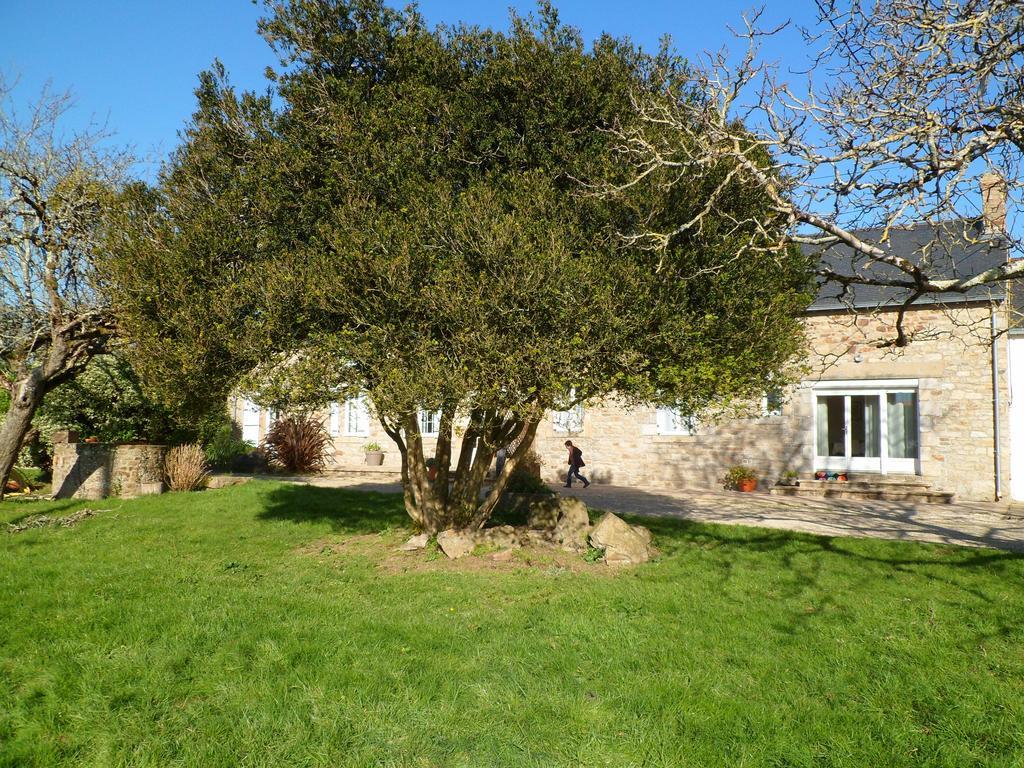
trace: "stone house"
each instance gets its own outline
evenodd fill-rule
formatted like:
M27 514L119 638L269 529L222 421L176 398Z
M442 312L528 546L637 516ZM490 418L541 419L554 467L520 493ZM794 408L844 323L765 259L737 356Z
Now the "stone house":
M993 500L1008 495L1024 500L1024 396L1013 397L1024 390L1024 328L1017 329L1008 286L978 288L939 302L922 298L905 312L903 327L914 340L902 349L879 343L892 338L905 292L867 287L844 293L825 285L805 315L809 353L804 380L790 390L769 393L750 416L708 422L669 408L627 408L612 400L548 414L537 433L535 449L542 459L545 479L556 482L565 477L565 439L571 439L585 451L586 473L596 482L656 488L719 487L725 471L734 464L751 465L765 488L790 469L803 477L800 493L830 493L840 490L834 481L826 488L812 480L816 472L845 473L851 482L841 490L882 497L934 500L942 495L968 500ZM1003 230L1006 213L990 205L981 219L890 232L893 250L910 259L926 258L948 276L972 275L1007 259ZM397 478L400 456L362 398L335 404L324 418L334 441L334 469ZM244 439L258 444L275 414L237 397L230 404ZM377 442L387 451L383 467L365 467L364 445ZM834 248L821 255L839 266L857 260L849 250ZM420 413L421 430L427 438L438 430L437 414Z

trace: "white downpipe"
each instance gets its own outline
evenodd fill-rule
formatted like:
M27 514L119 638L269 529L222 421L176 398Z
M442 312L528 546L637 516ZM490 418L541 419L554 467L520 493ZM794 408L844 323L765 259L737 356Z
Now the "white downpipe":
M1000 501L1003 496L1001 478L1002 466L1000 416L1000 399L998 349L997 331L994 305L990 305L991 354L992 360L993 421L994 429L994 446L995 500ZM1009 369L1012 373L1012 363Z

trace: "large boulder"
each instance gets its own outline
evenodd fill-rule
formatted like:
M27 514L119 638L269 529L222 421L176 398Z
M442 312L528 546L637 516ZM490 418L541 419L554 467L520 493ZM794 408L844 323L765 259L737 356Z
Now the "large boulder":
M485 528L477 532L474 537L477 543L505 548L516 548L521 546L521 542L519 534L515 527L508 525L504 525L489 528Z
M529 505L527 527L532 530L542 530L553 531L561 513L561 498L556 496L550 496L541 500L535 501Z
M472 534L467 532L448 529L437 534L437 543L441 550L451 559L456 559L462 557L471 553L476 546L476 542Z
M582 552L587 549L587 539L591 528L590 523L588 509L585 503L575 498L563 498L560 508L560 514L553 532L554 539L564 550Z
M605 563L612 565L631 565L647 562L655 552L650 545L651 538L650 532L640 526L632 526L611 512L604 515L590 533L589 539L592 546L605 551Z
M588 509L584 502L574 497L554 497L531 504L528 525L530 531L540 532L542 539L549 543L556 544L569 551L585 551L587 539L590 528ZM531 539L539 538L531 534Z

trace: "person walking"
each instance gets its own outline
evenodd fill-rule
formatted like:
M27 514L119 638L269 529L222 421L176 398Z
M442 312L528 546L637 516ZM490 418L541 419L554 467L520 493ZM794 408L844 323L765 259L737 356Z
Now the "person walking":
M581 449L575 446L571 440L567 440L564 445L568 448L568 471L565 485L564 487L568 488L572 487L572 480L574 476L584 483L584 488L588 487L590 483L585 477L580 474L580 469L585 466Z

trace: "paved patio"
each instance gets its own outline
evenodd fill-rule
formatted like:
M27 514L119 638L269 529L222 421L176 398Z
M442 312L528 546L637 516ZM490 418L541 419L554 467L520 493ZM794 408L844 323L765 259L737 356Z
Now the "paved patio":
M603 486L592 484L588 489L557 487L559 494L579 496L593 508L658 516L670 516L698 521L785 529L831 536L849 536L921 541L1024 551L1024 517L1010 514L1006 504L971 502L937 504L773 496L765 492L743 494L735 492L698 489L675 490Z
M590 507L614 512L673 517L698 521L792 530L829 536L848 536L921 541L976 547L986 547L1024 552L1024 514L1011 514L1007 504L970 502L936 505L895 502L772 496L763 492L744 494L717 490L640 488L592 484L588 489L555 487L559 495L574 495L586 501ZM400 486L392 483L372 483L335 476L306 479L314 485L329 487L345 486L384 492L400 492Z

